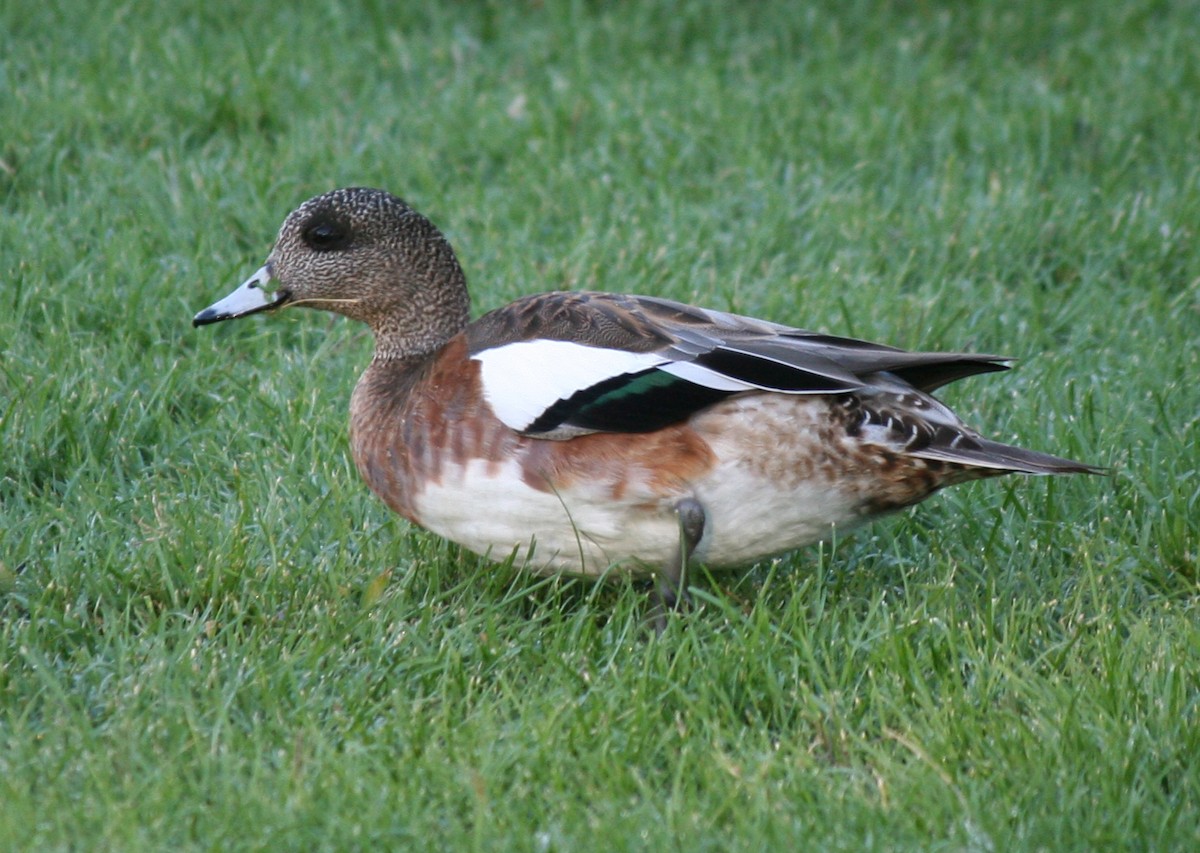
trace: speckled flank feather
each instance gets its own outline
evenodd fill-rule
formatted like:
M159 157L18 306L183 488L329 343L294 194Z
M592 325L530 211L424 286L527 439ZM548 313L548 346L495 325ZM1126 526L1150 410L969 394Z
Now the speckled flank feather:
M800 546L922 500L946 485L1013 472L1045 474L1095 472L1091 466L990 441L966 426L929 392L965 376L1007 369L1003 358L984 354L911 352L654 298L597 293L550 293L526 297L468 324L466 280L447 241L430 222L399 199L381 191L357 188L335 191L308 201L286 219L265 266L232 295L196 316L197 325L294 304L334 311L370 324L376 339L375 355L351 397L351 443L356 465L369 486L397 513L477 552L501 559L513 554L534 571L662 573L678 584L683 555L719 568L737 566Z

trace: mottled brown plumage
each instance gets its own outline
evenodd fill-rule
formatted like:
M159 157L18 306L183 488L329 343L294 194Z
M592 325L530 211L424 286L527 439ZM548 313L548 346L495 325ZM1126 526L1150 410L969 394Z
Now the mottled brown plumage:
M513 554L532 570L603 575L613 570L666 576L663 598L673 600L688 558L719 568L752 562L917 502L946 485L1013 472L1048 474L1097 471L1092 466L991 441L970 429L928 392L964 376L1006 369L1003 357L957 353L916 353L653 298L599 293L549 293L526 297L468 324L467 284L451 248L435 226L399 199L381 191L352 187L311 199L286 218L266 265L233 294L196 316L197 325L294 304L334 311L369 324L377 340L374 355L351 400L351 444L356 465L369 486L398 514L483 554L502 559Z

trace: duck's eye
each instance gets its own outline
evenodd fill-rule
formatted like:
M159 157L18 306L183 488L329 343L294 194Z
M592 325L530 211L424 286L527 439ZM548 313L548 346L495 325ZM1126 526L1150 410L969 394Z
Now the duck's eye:
M327 221L312 224L304 230L302 235L305 243L316 250L325 251L332 250L344 247L348 242L348 233L342 226L336 223Z

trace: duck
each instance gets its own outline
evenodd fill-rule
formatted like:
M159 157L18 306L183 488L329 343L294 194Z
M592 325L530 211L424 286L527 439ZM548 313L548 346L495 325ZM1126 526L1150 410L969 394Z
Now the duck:
M945 487L999 475L1101 473L1098 467L984 438L931 393L960 378L1009 369L1010 357L960 352L920 352L812 331L656 297L585 291L558 291L526 296L471 320L467 280L450 243L436 226L402 199L384 190L349 186L310 198L286 217L265 263L232 293L193 316L195 327L298 306L333 312L368 325L374 336L373 356L350 396L349 439L355 466L371 491L398 515L477 554L541 574L648 579L657 622L688 603L688 567L700 565L715 571L750 566L919 503Z

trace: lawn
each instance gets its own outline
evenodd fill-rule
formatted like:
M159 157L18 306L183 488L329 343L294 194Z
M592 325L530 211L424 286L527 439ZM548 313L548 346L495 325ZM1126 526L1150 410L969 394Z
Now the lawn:
M405 4L98 3L15 0L0 12L0 850L225 850L1196 850L1200 845L1200 20L1189 2L917 3L549 2ZM537 289L587 288L652 294L905 347L1006 353L1020 359L1014 372L964 380L943 397L993 437L1110 467L1108 477L1014 478L959 487L890 520L737 574L698 578L697 608L657 637L642 630L644 589L535 578L487 563L393 517L357 478L346 443L347 398L371 348L364 328L299 310L194 331L189 319L260 266L284 215L309 195L356 183L397 192L445 229L468 272L478 312Z

